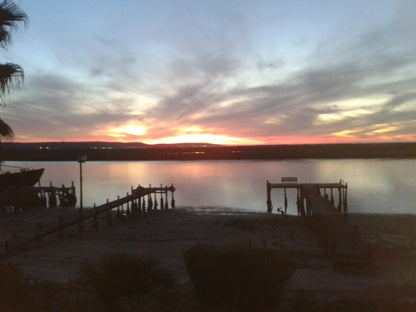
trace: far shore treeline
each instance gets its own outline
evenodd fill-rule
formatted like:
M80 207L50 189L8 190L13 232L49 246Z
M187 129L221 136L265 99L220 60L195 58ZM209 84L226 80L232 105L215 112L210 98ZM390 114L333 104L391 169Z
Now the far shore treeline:
M416 158L416 143L373 143L351 144L322 144L300 145L268 145L246 146L224 146L202 143L149 145L141 143L84 142L43 142L39 143L2 143L0 156L2 160L17 161L76 161L80 155L86 155L89 161L136 160L223 160L256 159L262 160L285 159L310 159L333 158L337 159L348 158Z

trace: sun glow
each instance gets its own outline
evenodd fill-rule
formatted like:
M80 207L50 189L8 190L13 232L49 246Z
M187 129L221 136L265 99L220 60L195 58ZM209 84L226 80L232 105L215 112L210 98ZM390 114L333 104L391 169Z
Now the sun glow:
M168 137L155 140L147 143L156 144L165 143L169 144L182 143L204 143L226 145L239 145L252 144L252 140L244 138L232 137L224 135L206 134L186 134L172 137Z
M213 129L209 128L204 129L196 125L176 129L175 135L165 137L157 139L148 140L146 143L154 144L169 143L167 144L184 143L205 143L227 145L242 145L253 144L253 140L249 138L236 137L228 135L222 134L216 134L213 132L218 132Z
M122 127L116 128L114 128L109 131L109 135L114 137L121 138L131 136L142 136L146 134L146 128L140 125L130 124L127 125Z

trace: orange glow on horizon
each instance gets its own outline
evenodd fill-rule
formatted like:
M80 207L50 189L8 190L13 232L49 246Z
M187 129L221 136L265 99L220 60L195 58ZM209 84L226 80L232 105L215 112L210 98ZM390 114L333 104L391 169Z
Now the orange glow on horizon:
M50 142L118 142L122 143L135 142L139 142L147 144L171 144L202 143L224 145L286 145L309 144L326 144L349 143L376 143L415 142L416 135L397 135L393 137L386 135L391 129L384 130L384 128L368 129L367 136L359 137L359 131L347 130L330 134L326 136L309 136L305 135L301 136L291 135L282 136L254 137L241 137L223 134L213 134L197 127L193 127L179 130L177 136L170 136L159 138L153 138L149 136L145 127L127 125L128 126L111 129L111 131L97 133L81 138L66 138L59 140L40 138L16 137L15 142L25 143Z
M146 134L146 128L140 125L132 124L128 124L126 125L118 128L114 128L108 131L108 135L109 135L116 138L122 138L130 136L128 135L138 136L142 136Z
M165 144L188 143L206 143L210 144L231 145L254 145L260 143L249 138L244 138L232 137L224 135L204 134L186 134L184 135L164 138L153 140L144 141L144 143L151 144Z

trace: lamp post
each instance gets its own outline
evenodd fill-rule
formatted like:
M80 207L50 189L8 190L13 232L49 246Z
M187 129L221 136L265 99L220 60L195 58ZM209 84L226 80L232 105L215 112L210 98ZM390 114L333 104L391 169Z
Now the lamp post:
M87 158L87 156L85 155L81 155L78 159L78 160L80 167L80 211L79 211L82 216L83 210L83 195L82 172L82 163L86 162Z

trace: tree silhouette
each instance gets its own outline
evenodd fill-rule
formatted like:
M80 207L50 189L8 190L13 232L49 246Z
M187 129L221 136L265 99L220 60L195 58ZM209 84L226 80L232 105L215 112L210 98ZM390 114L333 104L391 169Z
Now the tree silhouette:
M14 3L12 1L4 0L0 3L0 47L5 48L11 43L13 31L15 31L19 27L21 23L26 24L28 19L26 13L22 10ZM3 104L5 103L5 96L10 90L10 88L18 86L24 80L24 71L19 65L7 62L9 63L0 64L0 97ZM2 120L0 118L0 140L3 139L9 140L13 138L14 134L10 126Z

